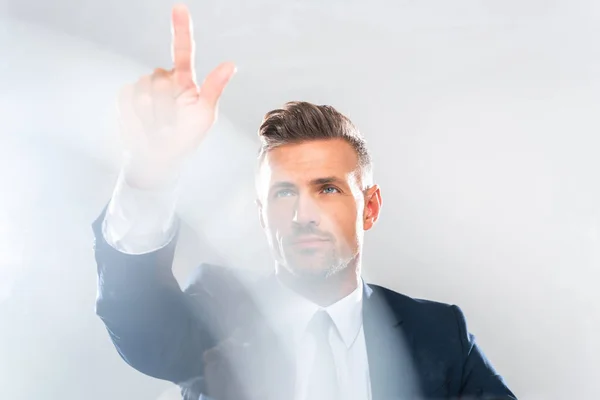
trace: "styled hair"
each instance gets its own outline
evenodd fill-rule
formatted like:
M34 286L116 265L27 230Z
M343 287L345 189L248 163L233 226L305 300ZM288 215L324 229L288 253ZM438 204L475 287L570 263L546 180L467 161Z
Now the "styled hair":
M264 117L258 132L261 143L258 158L260 165L269 151L280 146L288 144L295 144L317 140L342 139L352 146L358 157L358 163L360 170L362 190L372 185L372 162L370 154L366 146L366 142L355 125L344 115L331 106L327 105L317 105L307 102L293 101L285 103L282 108L269 111Z

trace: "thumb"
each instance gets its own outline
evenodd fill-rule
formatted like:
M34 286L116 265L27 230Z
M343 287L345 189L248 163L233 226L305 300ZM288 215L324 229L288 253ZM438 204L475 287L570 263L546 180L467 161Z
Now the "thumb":
M230 62L226 62L221 64L208 74L200 88L199 96L208 104L213 108L215 107L225 87L236 71L236 68L234 64Z

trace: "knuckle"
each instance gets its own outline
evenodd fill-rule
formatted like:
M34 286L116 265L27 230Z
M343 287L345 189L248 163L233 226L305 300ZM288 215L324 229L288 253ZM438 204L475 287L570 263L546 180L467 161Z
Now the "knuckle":
M170 78L173 72L173 70L168 70L161 68L155 68L152 75L152 79L161 77L166 78Z
M139 87L139 86L143 86L149 84L151 81L151 75L142 75L138 80L135 85Z
M170 71L160 70L160 72L152 75L151 84L151 90L156 94L160 96L170 95L173 90L174 84L174 80L173 75Z
M152 83L152 89L155 91L163 92L164 91L170 91L173 85L172 80L166 77L160 77L155 79L154 79Z

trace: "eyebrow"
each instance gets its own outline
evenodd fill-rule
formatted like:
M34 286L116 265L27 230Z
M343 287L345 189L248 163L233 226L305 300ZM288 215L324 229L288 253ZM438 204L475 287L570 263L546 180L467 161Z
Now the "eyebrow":
M344 181L334 176L328 176L330 177L318 178L314 179L310 181L310 184L315 186L333 183L341 183Z
M330 176L326 177L318 178L312 180L309 182L311 186L319 186L327 184L336 183L340 184L345 182L343 180L334 176ZM291 182L287 181L280 181L273 184L271 188L280 188L295 187L296 185Z

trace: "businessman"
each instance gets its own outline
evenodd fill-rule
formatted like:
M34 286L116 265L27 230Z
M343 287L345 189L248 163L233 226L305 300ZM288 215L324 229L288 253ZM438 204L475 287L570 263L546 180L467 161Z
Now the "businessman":
M298 400L375 399L516 399L468 333L464 316L457 306L416 299L361 281L361 260L365 234L377 222L382 204L381 190L373 181L370 154L361 135L349 119L331 107L295 101L266 114L259 130L261 146L257 162L256 184L259 219L274 257L274 272L264 278L234 269L202 264L183 291L170 272L177 239L178 222L175 210L177 177L186 158L199 146L216 119L218 98L235 71L235 65L226 62L211 72L200 86L194 77L194 50L189 13L184 6L174 6L172 15L173 33L173 70L158 69L122 90L119 96L120 124L128 156L109 205L94 224L95 250L99 279L97 310L123 360L143 373L179 384L184 399L287 399Z

